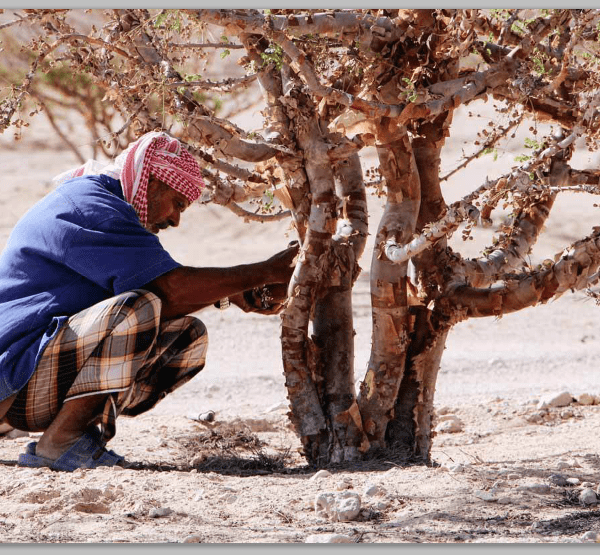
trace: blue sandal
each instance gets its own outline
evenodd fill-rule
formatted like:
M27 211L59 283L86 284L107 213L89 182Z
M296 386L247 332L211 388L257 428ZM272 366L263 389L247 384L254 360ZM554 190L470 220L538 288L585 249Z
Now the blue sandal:
M18 466L39 468L40 467L48 467L53 470L70 472L80 468L96 468L102 466L124 466L124 457L118 455L111 450L107 450L101 440L99 432L95 429L86 431L68 450L55 460L36 455L36 442L29 443L26 448L26 452L19 455L18 460Z

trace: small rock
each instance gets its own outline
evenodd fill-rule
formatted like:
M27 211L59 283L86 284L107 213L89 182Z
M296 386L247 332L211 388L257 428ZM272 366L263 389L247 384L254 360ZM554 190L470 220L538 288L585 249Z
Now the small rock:
M169 515L173 512L171 508L165 507L161 507L159 508L154 508L149 511L148 516L151 518L157 518L164 517Z
M570 477L566 479L566 480L569 485L576 486L580 484L580 480L578 478L574 477Z
M525 420L530 423L536 424L542 422L544 418L544 414L541 413L541 412L537 412L532 414L525 417Z
M352 483L349 479L345 478L337 482L337 483L335 487L337 491L342 491L347 490L353 488Z
M595 492L590 488L586 488L581 491L579 498L580 502L585 505L589 505L597 503L597 497Z
M332 476L332 473L324 469L320 470L313 475L309 480L310 481L315 481Z
M495 502L497 501L497 497L494 493L480 490L476 490L474 494L478 498L488 502Z
M573 402L574 398L570 393L565 391L557 395L555 394L542 398L538 403L537 408L539 409L551 407L562 407L567 406Z
M19 438L30 437L30 436L29 432L21 430L15 429L13 429L7 433L6 437L10 439L15 439Z
M534 493L541 494L546 494L551 493L552 489L549 485L545 484L530 484L516 487L517 491L521 491Z
M375 504L375 509L380 510L384 510L388 508L390 504L388 501L382 500L384 501L380 501Z
M506 496L502 496L497 499L497 503L500 504L509 504L513 503L513 501L510 497Z
M590 482L583 482L581 485L582 488L593 488L593 486L594 484Z
M447 415L453 418L448 418L441 422L436 426L435 431L439 433L455 433L463 431L464 424L459 418L454 415Z
M561 419L565 420L573 417L574 416L574 412L572 409L568 408L561 411L560 415Z
M315 534L307 537L304 543L354 543L354 540L348 536L340 534Z
M588 393L582 393L582 394L576 397L577 402L582 405L593 405L594 403L594 395L592 395Z
M560 474L552 474L548 479L551 483L557 486L566 486L568 483L566 477Z
M386 493L385 489L380 486L376 484L367 484L365 487L363 494L368 497L375 496L382 496Z
M437 414L438 415L445 415L450 413L452 409L446 406L442 406L442 407L436 409L435 411Z
M464 472L466 468L465 465L458 463L460 464L454 464L449 466L448 469L451 473L460 473Z
M182 543L202 543L202 537L198 535L189 535L184 539Z
M445 414L438 417L438 422L442 422L450 420L459 420L458 416L454 414Z
M587 532L580 537L583 542L598 543L600 539L599 535L595 532L593 531L589 531Z
M521 478L522 477L521 474L512 472L514 473L507 474L507 479L512 480L517 480Z
M109 506L103 503L91 502L81 502L76 504L70 509L80 512L92 514L110 514L110 510Z
M557 463L557 469L560 470L568 468L580 468L581 466L577 461L573 459L568 459L570 460L559 460Z
M343 522L351 521L357 518L360 512L361 504L360 496L357 493L345 491L347 492L329 492L318 494L315 500L315 511L318 516L325 516L331 520Z
M213 422L215 419L215 412L211 410L208 411L203 413L202 413L198 416L198 420L200 421Z
M202 489L198 491L194 498L194 501L197 502L203 499L204 497L204 489L203 491Z

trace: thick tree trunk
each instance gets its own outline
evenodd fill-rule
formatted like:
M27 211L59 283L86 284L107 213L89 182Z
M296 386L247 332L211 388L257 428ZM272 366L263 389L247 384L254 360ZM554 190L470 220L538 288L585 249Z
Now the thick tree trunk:
M412 274L413 280L410 297L411 314L414 321L404 375L394 409L394 417L388 426L386 437L389 446L397 455L428 462L431 448L433 405L436 381L448 331L438 328L432 320L432 311L428 306L437 297L441 278L440 258L439 254L446 246L446 240L442 239L433 246L412 259L414 270ZM417 222L417 231L421 232L425 225L438 220L447 208L441 190L439 178L440 156L445 137L452 118L452 113L445 113L432 122L419 126L416 137L413 141L413 148L421 184L421 205Z
M351 416L356 403L354 372L354 334L352 307L352 288L358 273L357 259L361 256L366 242L367 226L366 193L359 156L355 155L336 166L336 194L343 203L341 208L348 228L334 237L331 269L329 276L329 287L326 293L316 301L313 324L314 340L319 352L317 363L324 381L322 402L328 425L328 440L327 461L333 463L355 460L360 457L359 448L363 437L362 428Z
M385 210L378 229L371 267L371 295L373 320L372 349L367 371L361 386L358 402L365 432L372 450L385 447L385 433L388 422L393 416L393 409L403 375L410 334L410 321L407 294L407 263L393 264L383 255L382 247L390 238L400 245L406 244L414 234L420 203L420 181L409 138L405 128L394 130L398 135L391 140L385 141L385 121L381 123L380 143L377 147L381 171L387 185L387 200Z

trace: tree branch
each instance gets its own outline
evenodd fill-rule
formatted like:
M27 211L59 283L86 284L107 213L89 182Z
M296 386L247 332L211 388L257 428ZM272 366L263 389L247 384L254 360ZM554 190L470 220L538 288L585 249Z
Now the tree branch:
M576 242L555 257L556 262L539 269L523 273L504 276L504 284L484 289L461 285L451 288L445 295L439 306L442 311L453 314L452 320L456 322L471 317L500 316L542 303L546 302L550 299L556 299L569 290L573 291L585 289L597 283L600 277L600 232L597 228L592 234L585 238Z
M263 223L275 221L280 221L291 216L290 211L284 211L273 214L261 214L248 211L244 209L234 202L231 202L225 205L227 208L237 215L243 218L245 222L254 221Z

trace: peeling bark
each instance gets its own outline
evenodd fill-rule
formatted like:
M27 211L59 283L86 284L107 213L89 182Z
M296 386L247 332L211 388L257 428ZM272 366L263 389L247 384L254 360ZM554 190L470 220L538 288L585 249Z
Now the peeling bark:
M377 148L382 174L386 180L387 198L385 209L378 229L371 267L371 296L373 316L372 351L365 377L361 384L358 403L363 420L363 426L372 450L385 446L385 433L388 422L393 416L393 408L404 372L404 367L409 341L410 323L407 294L407 264L395 265L384 257L381 246L392 237L399 245L408 242L414 233L420 205L420 181L410 142L405 128L398 128L396 138L384 126L390 122L384 121L381 126L380 143Z
M354 371L354 332L352 306L352 288L360 270L357 263L365 247L368 223L365 187L359 158L355 155L335 167L337 197L342 200L342 212L349 228L344 235L336 234L332 245L333 249L329 269L328 288L324 295L316 300L313 324L314 340L319 349L319 364L324 381L322 402L328 419L329 432L327 458L332 464L359 459L359 448L363 440L363 432L356 406Z
M309 316L316 296L326 280L325 273L328 268L332 237L335 227L335 213L336 205L333 170L327 156L327 145L322 136L315 116L311 114L298 122L298 143L306 155L305 166L312 198L307 232L298 263L290 284L291 298L282 318L282 342L284 369L291 409L291 419L300 436L308 460L317 464L327 462L329 445L326 420L322 407L323 376L317 373L318 348L308 336ZM310 113L311 106L305 105L304 109Z
M438 297L443 275L443 258L438 255L446 246L446 238L412 258L413 269L409 299L413 324L405 371L394 407L394 417L387 426L386 439L389 447L396 453L401 453L408 458L429 462L432 439L432 421L435 387L440 363L449 329L440 325L429 305ZM416 136L413 140L413 150L421 184L421 202L417 223L417 230L421 230L433 222L437 221L447 208L441 191L439 174L441 151L452 117L452 112L441 115L432 122L417 126Z

